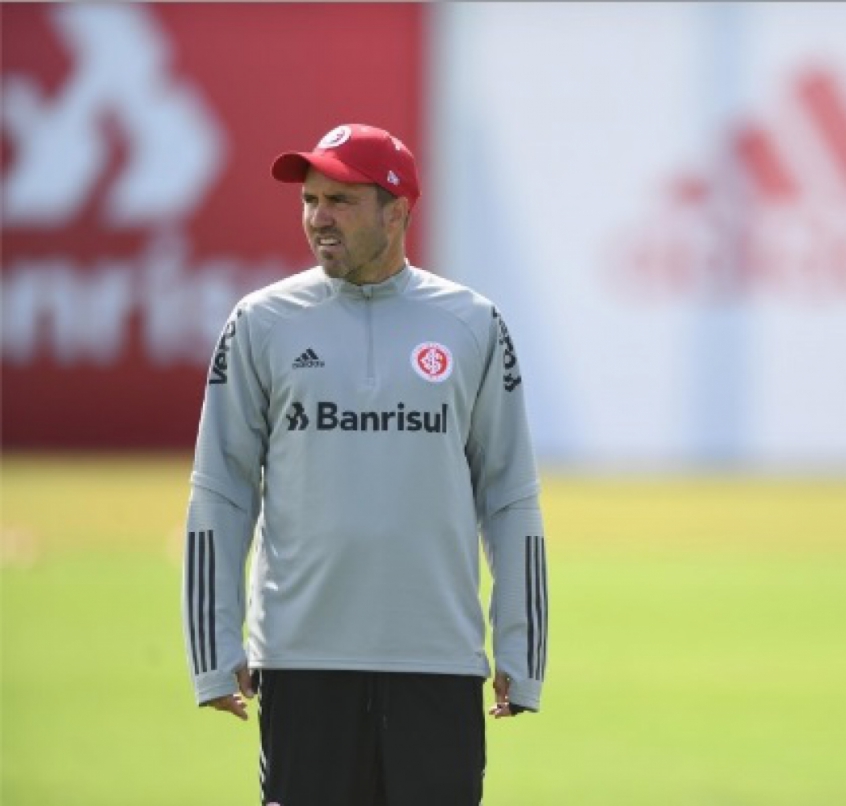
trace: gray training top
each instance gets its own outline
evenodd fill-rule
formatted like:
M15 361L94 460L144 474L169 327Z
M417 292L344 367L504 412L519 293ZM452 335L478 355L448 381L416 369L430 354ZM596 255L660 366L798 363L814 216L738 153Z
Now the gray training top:
M480 533L494 582L490 609L495 667L511 677L511 701L538 710L547 652L546 568L538 479L527 425L520 372L508 329L491 303L473 291L408 265L397 274L377 285L355 286L314 268L252 293L240 302L225 328L212 359L199 431L188 516L183 605L186 646L198 703L236 692L234 671L248 662L251 668L365 670L487 676L485 625L478 592ZM245 607L244 571L255 532L249 607Z

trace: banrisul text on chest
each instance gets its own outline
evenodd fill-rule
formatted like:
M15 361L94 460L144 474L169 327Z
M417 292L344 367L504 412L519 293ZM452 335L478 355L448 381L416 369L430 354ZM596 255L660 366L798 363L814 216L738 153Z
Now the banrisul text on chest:
M448 404L442 404L439 410L425 411L410 409L401 401L394 410L372 410L358 411L342 409L334 402L322 401L317 403L315 423L317 431L361 431L382 432L386 431L403 432L419 432L441 434L446 434L448 425Z

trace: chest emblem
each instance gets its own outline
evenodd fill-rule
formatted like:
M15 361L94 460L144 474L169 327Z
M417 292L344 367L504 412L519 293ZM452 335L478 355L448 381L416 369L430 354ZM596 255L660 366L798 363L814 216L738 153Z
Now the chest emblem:
M437 383L443 382L451 375L453 368L453 358L449 349L444 345L433 342L424 342L414 348L410 358L412 367L418 375L428 382Z

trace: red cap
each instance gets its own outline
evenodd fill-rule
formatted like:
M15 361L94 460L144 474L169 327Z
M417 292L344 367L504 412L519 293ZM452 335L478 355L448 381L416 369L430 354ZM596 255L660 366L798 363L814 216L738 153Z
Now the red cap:
M348 183L376 184L395 196L407 198L412 207L420 196L419 181L414 157L410 150L398 139L385 130L361 124L346 124L337 127L323 137L312 152L286 152L276 158L272 166L272 175L280 182L303 182L310 166L336 181Z

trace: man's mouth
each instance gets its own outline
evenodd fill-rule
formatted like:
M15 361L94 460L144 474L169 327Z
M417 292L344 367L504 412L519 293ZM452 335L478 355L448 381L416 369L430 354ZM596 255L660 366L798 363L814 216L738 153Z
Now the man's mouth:
M340 239L334 236L320 236L315 239L316 245L320 248L328 248L340 246L341 242Z

